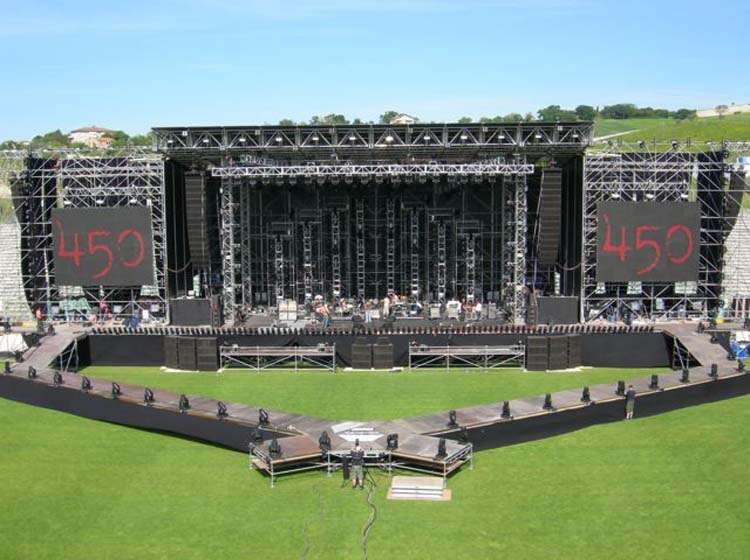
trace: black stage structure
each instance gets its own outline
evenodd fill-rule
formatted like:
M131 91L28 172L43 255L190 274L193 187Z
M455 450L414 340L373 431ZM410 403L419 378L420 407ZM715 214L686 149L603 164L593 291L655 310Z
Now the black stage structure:
M308 304L318 296L328 301L378 299L395 292L425 307L456 299L485 305L483 319L493 324L562 323L600 320L666 320L684 317L708 318L720 307L725 239L735 222L745 182L731 180L721 145L702 152L695 144L594 144L592 122L306 126L156 127L154 148L99 151L62 150L3 153L0 162L23 161L8 174L21 235L21 263L26 303L58 321L83 321L101 306L116 320L127 320L138 309L147 311L150 322L169 323L173 301L193 293L206 304L179 306L179 324L246 325L248 316L278 316L280 303ZM691 242L700 257L689 281L630 276L602 281L599 263L601 243L598 208L611 201L626 203L665 203L678 209L696 203L701 214ZM123 284L136 238L132 232L93 225L78 238L56 229L53 210L146 208L152 217L146 237L153 278L143 285ZM55 258L108 260L113 270L80 280L80 285L62 285L56 277ZM653 251L651 240L629 231L620 260ZM664 244L662 260L676 258Z

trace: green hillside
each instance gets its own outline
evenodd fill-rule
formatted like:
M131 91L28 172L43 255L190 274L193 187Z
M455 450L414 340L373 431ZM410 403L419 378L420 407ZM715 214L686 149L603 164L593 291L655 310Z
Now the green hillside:
M697 118L684 120L666 119L631 119L617 120L609 119L601 120L596 123L595 136L598 137L622 132L633 131L617 138L630 141L639 140L646 140L669 141L673 139L682 140L690 139L695 142L702 142L715 140L750 141L750 114L737 114L722 117L706 118Z

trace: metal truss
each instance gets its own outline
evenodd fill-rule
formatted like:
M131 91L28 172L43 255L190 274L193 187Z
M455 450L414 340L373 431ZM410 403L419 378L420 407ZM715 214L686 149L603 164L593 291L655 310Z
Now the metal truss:
M669 150L658 152L608 153L588 154L584 160L583 232L581 310L584 321L620 314L627 310L633 318L647 320L664 320L682 316L706 317L720 297L723 262L724 239L736 219L725 212L725 194L730 198L737 193L727 193L725 185L727 167L720 154L699 154ZM611 200L677 202L697 199L701 205L701 228L699 270L698 281L693 283L651 282L597 283L597 208L599 201ZM697 193L699 176L703 193Z
M97 311L99 303L105 302L115 320L133 315L137 308L148 309L151 320L168 321L166 282L167 269L164 164L161 155L137 148L118 150L94 151L86 150L42 150L27 153L23 172L14 174L18 185L13 191L13 204L20 216L22 281L29 306L42 306L52 319L71 321L88 320L88 315ZM118 287L82 286L60 286L55 282L51 218L51 210L56 207L89 208L113 208L125 206L147 206L151 210L154 256L155 283L151 286Z
M176 127L153 129L156 150L176 156L186 153L268 152L334 150L341 152L420 150L483 148L507 149L524 148L528 149L553 147L579 150L593 141L593 124L589 122L572 122L562 123L528 122L530 123L470 124L361 125L317 126Z
M530 164L488 162L483 163L448 164L438 163L404 164L385 164L352 165L340 164L331 165L323 164L234 167L212 167L211 174L215 177L243 177L259 179L277 178L281 179L303 177L308 178L313 177L328 178L332 177L355 178L367 177L372 178L402 176L488 176L530 174L534 173L534 166Z
M238 226L235 217L235 199L236 181L231 178L224 178L222 182L220 193L220 228L222 267L222 276L223 284L222 299L224 319L224 324L233 325L236 317L236 307L238 295L236 271L238 261L235 240L235 230Z
M395 203L393 199L386 200L386 293L389 294L395 293L395 277L396 247L395 232L396 224Z
M527 189L526 178L523 174L513 178L514 187L513 191L514 201L514 231L513 260L514 264L513 277L513 319L516 324L525 324L526 320L526 258L527 236Z
M364 200L359 199L356 201L355 218L355 224L356 234L355 239L356 261L356 291L357 297L361 300L365 300L365 294L366 284L365 279L366 269L365 242L365 221Z

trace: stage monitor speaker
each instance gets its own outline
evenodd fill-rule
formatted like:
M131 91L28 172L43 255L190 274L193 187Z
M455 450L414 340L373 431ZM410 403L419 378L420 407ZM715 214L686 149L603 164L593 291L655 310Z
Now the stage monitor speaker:
M196 369L200 371L217 371L219 367L218 350L217 337L201 337L196 339Z
M568 368L575 368L582 365L582 339L581 335L573 334L575 335L566 335L568 346Z
M359 337L352 343L351 350L351 367L354 369L370 369L373 367L372 350L373 345L368 343L364 338Z
M553 324L557 325L564 324L574 324L578 323L579 307L579 301L577 297L559 296L540 296L538 299L538 314L537 318L538 324Z
M373 347L373 368L378 369L390 369L394 367L394 349L392 343L388 337L379 337Z
M538 220L538 242L537 249L538 265L553 265L557 262L561 233L562 174L560 169L551 169L543 170L541 181Z
M163 340L164 354L164 365L168 368L179 369L179 361L178 348L179 338L175 336L164 336Z
M179 337L178 347L179 367L180 370L197 371L196 354L196 339L193 337Z
M206 208L206 177L204 173L189 172L185 174L185 210L188 246L192 265L194 271L208 269L210 260L210 251L207 232L208 222Z
M549 337L543 336L528 336L526 340L526 369L530 371L545 371L549 369Z

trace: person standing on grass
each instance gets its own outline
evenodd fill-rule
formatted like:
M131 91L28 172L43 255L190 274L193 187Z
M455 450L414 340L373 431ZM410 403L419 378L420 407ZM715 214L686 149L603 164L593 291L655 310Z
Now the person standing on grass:
M355 488L359 485L363 490L364 486L363 466L364 462L364 451L360 444L358 439L356 439L354 447L351 452L352 476L352 487Z
M632 419L634 411L635 400L636 396L636 392L633 387L633 385L629 385L625 396L626 398L626 412L625 419L627 420Z

